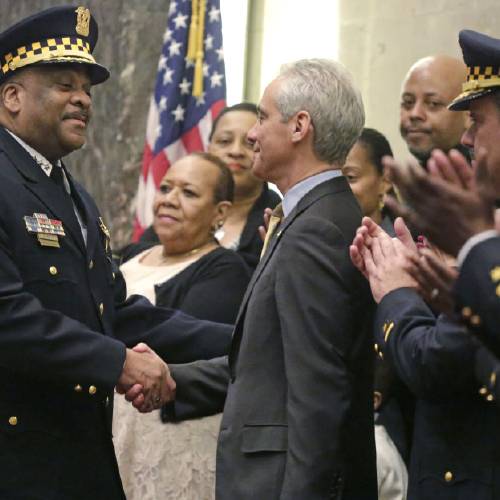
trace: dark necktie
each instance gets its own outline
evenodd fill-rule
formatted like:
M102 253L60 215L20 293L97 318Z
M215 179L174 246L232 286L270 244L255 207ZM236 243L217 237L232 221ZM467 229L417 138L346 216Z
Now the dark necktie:
M66 191L66 187L64 181L64 176L62 167L58 166L59 165L54 165L51 170L50 177L54 182L56 184L67 194L70 194Z
M62 215L63 215L62 219L64 224L68 225L79 241L83 244L82 229L75 212L76 208L71 195L67 190L64 180L64 173L62 167L57 165L53 165L50 175L50 177L54 183L58 186L60 191L59 202L60 206L63 210Z

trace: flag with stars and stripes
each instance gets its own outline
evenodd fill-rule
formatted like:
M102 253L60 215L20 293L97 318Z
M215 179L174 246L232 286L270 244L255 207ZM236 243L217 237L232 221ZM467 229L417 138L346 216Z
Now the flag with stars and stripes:
M206 150L213 120L225 105L226 91L222 39L220 5L218 0L170 0L167 28L163 36L163 46L158 65L158 70L154 92L151 98L147 124L142 170L139 181L133 239L137 240L145 229L152 224L153 218L152 207L154 195L162 178L171 164L190 152ZM195 60L188 53L188 47L192 42L191 37L198 37L198 48L195 54ZM197 81L194 75L198 71ZM197 15L204 11L204 16ZM192 11L196 14L193 20Z

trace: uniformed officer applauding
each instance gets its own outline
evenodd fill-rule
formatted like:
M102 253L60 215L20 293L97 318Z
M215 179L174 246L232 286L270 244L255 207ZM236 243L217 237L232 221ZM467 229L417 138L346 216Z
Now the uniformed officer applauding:
M449 253L458 256L460 272L455 290L457 310L463 322L485 342L491 350L500 356L500 337L498 327L500 320L500 224L494 220L495 206L499 208L500 192L500 53L500 40L469 30L462 30L458 36L467 68L467 78L463 85L462 92L448 107L453 111L470 111L471 125L462 138L462 144L473 150L476 157L475 167L472 171L457 153L447 156L435 151L432 159L434 176L426 176L410 165L405 167L394 163L388 165L409 206L396 208L435 243Z
M391 365L417 398L408 495L412 500L451 499L499 500L500 463L499 442L500 346L499 326L500 316L500 237L494 221L495 201L500 195L500 41L472 31L461 31L459 38L469 73L463 91L450 105L451 110L470 110L471 124L462 137L462 144L474 150L476 161L472 169L458 152L432 151L427 173L417 164L399 165L392 160L386 162L407 205L391 204L391 208L398 211L442 250L457 257L458 271L451 269L429 249L417 250L402 221L395 221L397 239L392 239L371 220L365 218L351 249L352 258L369 279L378 306L374 328L379 356ZM430 298L428 306L416 292ZM436 318L432 309L444 312Z
M113 388L126 393L140 411L150 411L172 398L175 387L165 363L151 349L173 363L224 355L229 344L232 328L192 319L174 311L153 307L138 295L125 302L125 287L121 275L112 268L109 233L91 197L69 174L60 159L84 144L91 111L91 87L108 79L109 71L95 62L92 53L97 41L97 24L86 7L64 7L52 8L19 22L0 35L0 318L1 326L0 344L0 499L109 500L124 498L111 441L110 424Z

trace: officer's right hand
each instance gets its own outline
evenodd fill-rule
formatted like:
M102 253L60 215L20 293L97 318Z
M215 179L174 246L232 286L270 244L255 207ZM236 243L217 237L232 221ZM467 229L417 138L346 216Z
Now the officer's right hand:
M127 349L126 359L122 373L118 381L117 390L120 394L125 394L126 399L131 402L133 406L141 412L150 412L173 400L175 396L175 382L170 375L168 367L164 361L151 349L145 343L140 343L132 349Z

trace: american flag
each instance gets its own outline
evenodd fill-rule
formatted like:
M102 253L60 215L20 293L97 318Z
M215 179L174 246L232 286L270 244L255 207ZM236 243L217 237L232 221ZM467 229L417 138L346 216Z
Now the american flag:
M225 105L226 94L220 7L219 0L170 0L167 28L163 36L163 46L158 65L158 71L154 93L151 98L148 116L142 170L139 180L136 217L134 225L133 239L136 241L142 233L153 221L152 207L154 195L160 182L170 165L189 152L206 150L213 120ZM199 3L204 4L205 10L203 36L203 58L202 62L203 92L197 97L192 96L194 83L195 63L188 57L188 48L193 6L196 14Z

